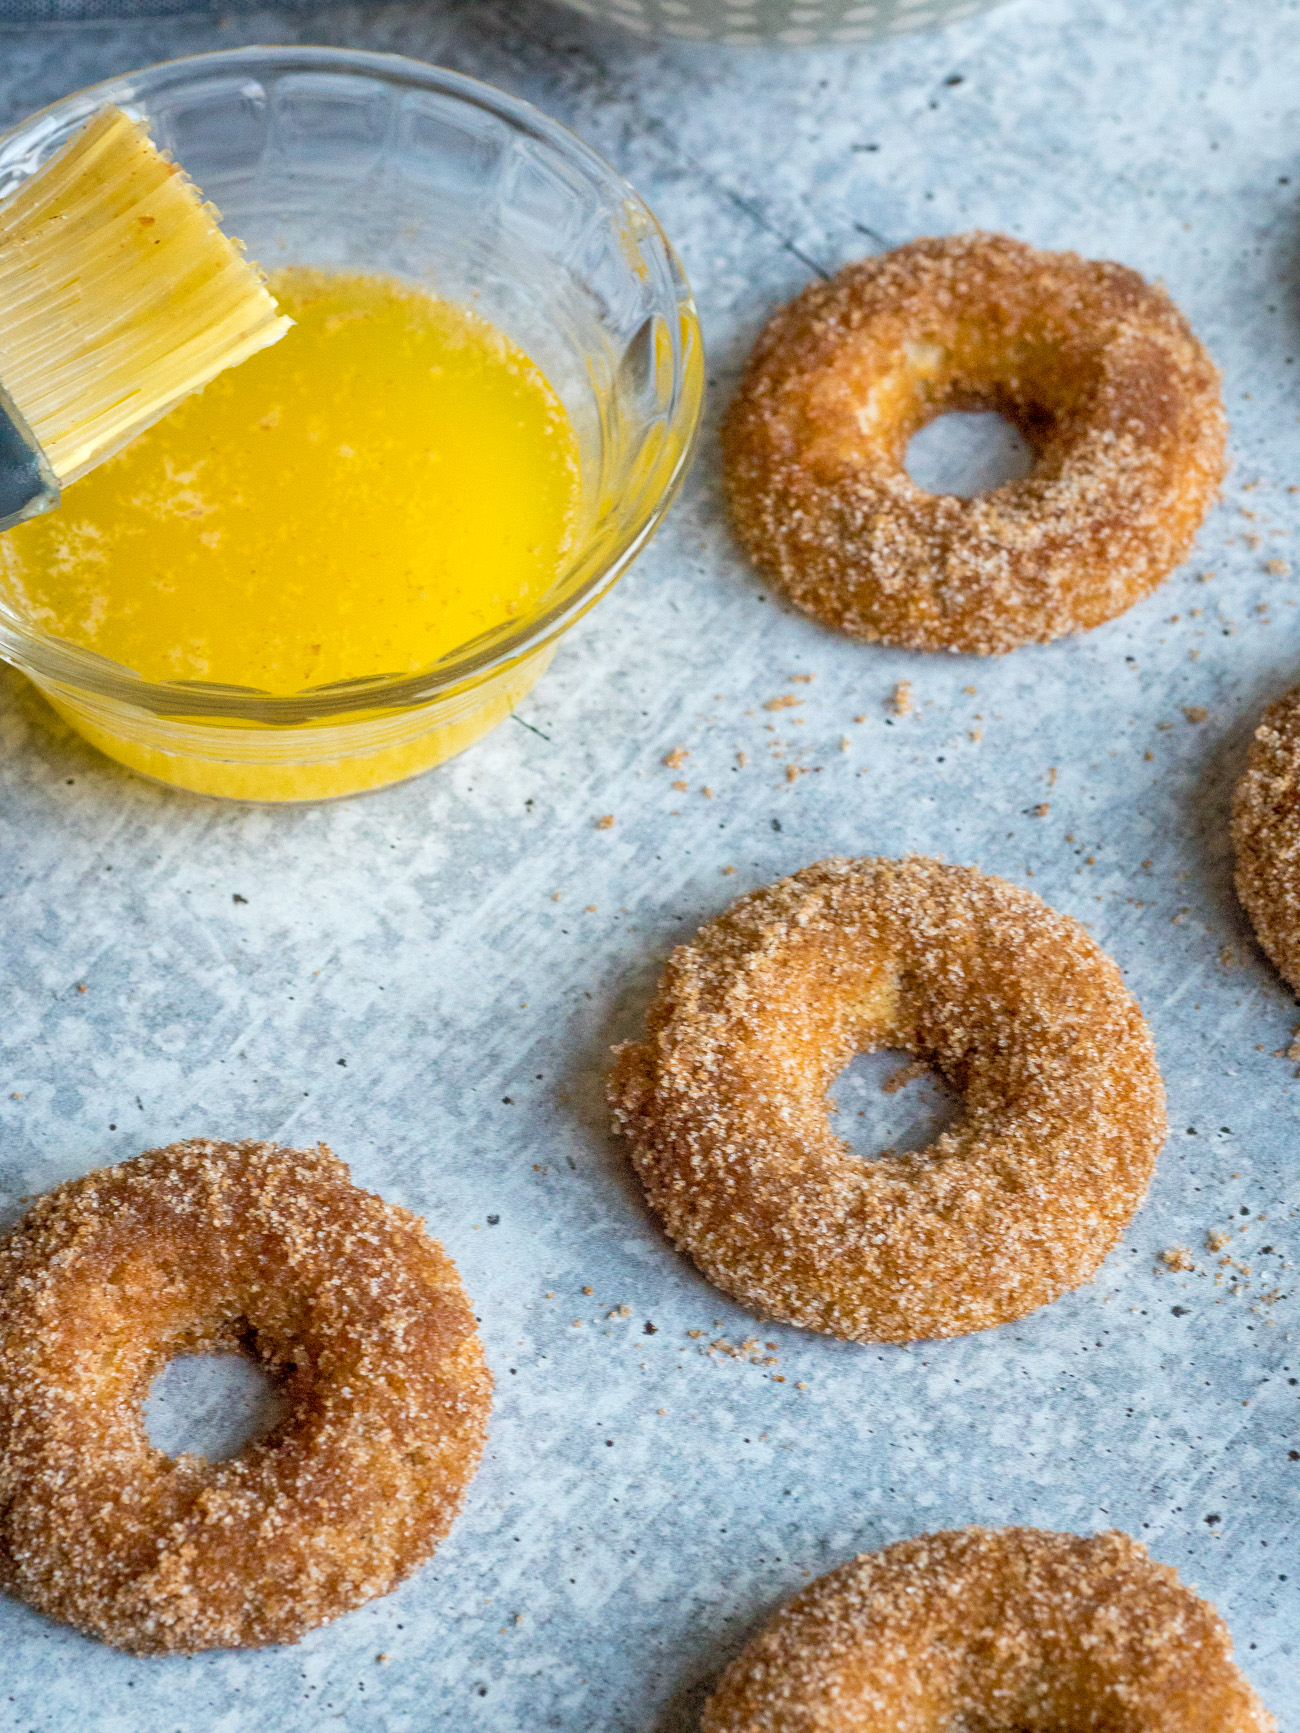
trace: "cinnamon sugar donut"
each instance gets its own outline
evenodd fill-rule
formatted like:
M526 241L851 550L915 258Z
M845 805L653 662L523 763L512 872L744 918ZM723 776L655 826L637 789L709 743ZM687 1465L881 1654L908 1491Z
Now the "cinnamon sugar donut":
M1216 368L1168 295L1121 265L1039 250L1005 236L977 233L920 240L848 266L828 282L813 284L772 319L758 341L724 427L725 482L739 536L756 562L802 609L850 635L903 647L993 654L1096 626L1148 595L1185 556L1224 475L1225 420ZM1020 430L1037 455L1031 475L968 499L924 492L904 467L909 441L931 419L956 410L996 410Z
M1229 1633L1217 1612L1133 1540L1115 1530L1089 1538L1029 1529L969 1529L919 1536L857 1559L813 1583L784 1608L728 1669L703 1716L701 1733L995 1733L1274 1733L1276 1723L1232 1661Z
M1260 943L1291 988L1300 994L1300 687L1296 687L1266 707L1251 744L1247 767L1237 785L1234 796L1232 830L1236 854L1236 887L1240 900L1250 916Z
M330 1151L189 1141L87 1175L42 1198L0 1247L0 1585L39 1609L135 1654L283 1644L391 1589L426 1559L452 1522L483 1449L491 1386L469 1303L452 1264L415 1215L356 1188ZM148 1441L141 1407L154 1377L174 1354L248 1351L281 1381L290 1411L281 1426L228 1461L168 1457Z
M1027 891L968 868L915 859L826 860L743 898L673 954L647 1019L648 1039L618 1048L609 1099L649 1198L674 1240L718 1287L768 1315L849 1339L898 1341L959 1335L1018 1319L1092 1277L1143 1197L1165 1134L1164 1098L1150 1034L1117 969L1080 926ZM830 1129L825 1091L857 1051L900 1048L932 1064L964 1097L964 1118L921 1152L862 1160Z

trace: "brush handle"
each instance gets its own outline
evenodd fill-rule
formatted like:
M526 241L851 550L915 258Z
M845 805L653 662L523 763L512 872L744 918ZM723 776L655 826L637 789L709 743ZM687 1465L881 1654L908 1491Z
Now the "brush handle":
M58 505L60 498L59 483L34 436L12 400L0 384L0 531Z

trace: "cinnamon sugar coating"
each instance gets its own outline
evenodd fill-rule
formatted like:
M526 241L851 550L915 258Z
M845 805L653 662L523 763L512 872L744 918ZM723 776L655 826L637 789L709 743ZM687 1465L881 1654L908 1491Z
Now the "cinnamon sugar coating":
M829 859L743 898L673 954L647 1018L647 1039L620 1047L608 1088L615 1126L629 1138L634 1165L669 1234L714 1284L763 1313L848 1339L900 1341L965 1334L1020 1318L1091 1278L1143 1197L1165 1134L1164 1096L1149 1032L1117 969L1080 926L1023 889L973 870L914 857L902 861ZM964 1117L923 1151L863 1160L830 1128L825 1091L857 1051L898 1048L932 1064L964 1098Z
M1236 887L1240 899L1250 916L1261 945L1290 986L1300 994L1300 687L1294 688L1266 707L1251 744L1247 767L1237 785L1234 797L1232 830L1236 853Z
M784 1608L728 1669L703 1716L702 1733L1024 1733L1274 1733L1276 1723L1231 1660L1231 1638L1218 1612L1130 1538L1114 1530L1089 1538L1030 1529L968 1529L924 1535L858 1558L813 1583Z
M135 1654L283 1644L393 1588L426 1559L450 1526L483 1450L491 1388L472 1312L453 1265L416 1216L352 1185L345 1165L323 1146L308 1151L192 1140L89 1174L41 1198L0 1247L0 1586L50 1615ZM248 1351L281 1381L290 1412L275 1430L226 1462L166 1455L148 1442L142 1406L154 1377L175 1353Z
M848 266L827 283L814 283L770 321L754 350L722 433L726 483L736 529L757 565L804 610L850 635L898 646L995 654L1096 626L1150 593L1185 556L1223 477L1226 424L1216 368L1168 295L1121 265L1036 249L1005 236L978 232L917 241ZM929 494L913 483L904 465L910 440L927 422L949 411L997 411L1020 430L1037 455L1031 475L971 498Z

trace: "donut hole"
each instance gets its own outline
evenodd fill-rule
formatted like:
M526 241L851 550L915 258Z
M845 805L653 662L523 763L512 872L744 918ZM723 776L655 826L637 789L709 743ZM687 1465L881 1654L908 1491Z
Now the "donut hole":
M901 1155L927 1148L960 1120L964 1111L963 1097L936 1070L905 1052L884 1048L857 1054L835 1080L826 1096L831 1127L861 1158L869 1160Z
M189 1453L216 1463L230 1458L269 1434L289 1416L289 1404L280 1382L246 1353L240 1352L178 1353L155 1378L144 1406L145 1424L150 1443L173 1458Z
M1035 450L1017 426L996 411L957 411L938 415L913 436L907 447L905 466L913 482L927 493L969 498L1029 476L1035 464Z

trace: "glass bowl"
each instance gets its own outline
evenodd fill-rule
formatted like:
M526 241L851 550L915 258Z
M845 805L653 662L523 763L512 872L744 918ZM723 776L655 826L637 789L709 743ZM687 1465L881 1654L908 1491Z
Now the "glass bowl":
M569 411L581 457L579 524L572 554L536 612L487 632L418 674L359 680L284 696L198 682L160 683L34 628L0 597L0 655L26 673L73 728L112 758L152 778L212 796L261 801L322 800L380 787L424 771L459 752L505 717L543 672L561 635L612 586L654 533L689 467L702 402L703 362L696 310L681 266L652 213L629 185L580 140L526 104L460 75L396 56L323 48L249 48L183 59L110 80L63 100L0 136L0 199L31 174L105 101L147 120L156 141L178 159L267 271L289 263L385 273L470 306L500 328L540 366Z
M1004 0L561 0L565 4L589 16L622 25L643 35L732 43L833 47L890 38L918 30L937 28L991 9Z

